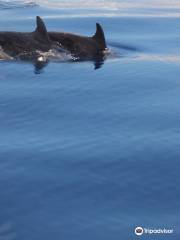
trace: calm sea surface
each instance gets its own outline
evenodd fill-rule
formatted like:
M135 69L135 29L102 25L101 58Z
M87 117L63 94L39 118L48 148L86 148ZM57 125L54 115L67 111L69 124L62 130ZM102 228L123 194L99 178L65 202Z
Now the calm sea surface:
M35 16L39 15L43 17L49 30L68 31L90 36L94 34L96 21L101 23L104 29L111 54L99 68L92 62L51 61L41 69L28 62L0 61L0 240L132 240L137 238L133 231L136 226L174 229L174 233L170 235L142 236L141 239L161 239L180 240L180 191L179 187L180 157L180 2L163 0L153 1L138 0L120 1L97 1L93 0L59 1L0 1L0 31L33 31L35 27Z

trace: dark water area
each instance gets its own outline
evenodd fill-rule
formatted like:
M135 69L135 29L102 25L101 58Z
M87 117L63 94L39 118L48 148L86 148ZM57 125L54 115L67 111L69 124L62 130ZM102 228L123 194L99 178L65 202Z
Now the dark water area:
M63 9L58 4L56 9L51 6L43 6L39 3L20 2L12 3L0 1L0 31L33 31L35 27L35 16L39 15L43 17L49 30L68 31L90 36L94 34L96 21L103 25L111 55L96 69L94 61L73 62L67 61L51 61L43 66L35 66L31 62L15 61L0 61L0 240L45 240L53 239L74 240L78 239L95 240L163 239L180 240L180 192L179 188L180 152L179 144L180 140L180 19L178 7L173 10L161 9L161 14L158 6L140 11L124 8L125 15L121 16L118 10L101 8L96 10L90 8L82 9L76 7ZM149 228L161 228L174 229L174 234L135 236L134 229L138 226Z

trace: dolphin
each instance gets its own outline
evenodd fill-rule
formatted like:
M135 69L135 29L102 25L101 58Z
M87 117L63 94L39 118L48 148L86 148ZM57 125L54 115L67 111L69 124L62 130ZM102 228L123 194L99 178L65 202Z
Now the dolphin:
M69 51L73 56L78 58L82 60L85 59L90 59L94 58L103 57L104 56L104 52L107 48L106 42L103 29L99 23L96 23L96 33L91 37L81 36L76 34L60 32L48 32L49 38L51 41L57 44L64 49Z
M3 56L24 59L32 59L38 56L38 51L43 51L43 52L47 51L52 48L52 45L45 25L41 18L38 15L36 18L36 26L37 24L35 31L31 32L0 32L0 49L3 50Z
M95 69L100 68L104 61L105 51L107 47L105 38L103 30L99 23L96 24L96 33L91 37L83 36L71 33L57 32L48 32L46 27L42 19L38 15L36 18L36 27L35 31L31 32L0 32L0 59L10 59L35 60L37 64L38 59L42 59L41 56L42 53L53 49L61 53L63 51L68 54L70 53L75 60L93 60L95 64Z

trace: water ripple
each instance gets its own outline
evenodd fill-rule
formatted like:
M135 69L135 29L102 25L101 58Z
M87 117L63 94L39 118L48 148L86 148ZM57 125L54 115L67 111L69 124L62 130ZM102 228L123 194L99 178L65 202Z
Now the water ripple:
M4 1L0 1L0 10L9 9L24 8L34 7L37 6L37 3L32 1L13 1L8 0Z
M6 223L0 224L0 240L14 240L16 237L15 233L13 231L12 224L8 222L4 222Z

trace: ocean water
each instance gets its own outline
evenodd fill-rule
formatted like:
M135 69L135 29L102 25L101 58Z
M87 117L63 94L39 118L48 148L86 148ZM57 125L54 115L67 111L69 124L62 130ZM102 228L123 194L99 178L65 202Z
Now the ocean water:
M66 59L59 61L52 61L42 66L34 66L31 62L0 61L0 240L101 240L160 239L180 240L180 191L179 187L180 157L180 7L180 1L154 0L100 1L90 0L39 1L0 1L0 31L33 31L35 27L35 19L37 15L43 17L49 30L73 32L84 35L93 35L95 31L95 23L99 22L103 27L111 54L98 68L93 61L71 62ZM151 235L135 236L134 229L138 226L149 228L160 228L175 229L172 235Z

